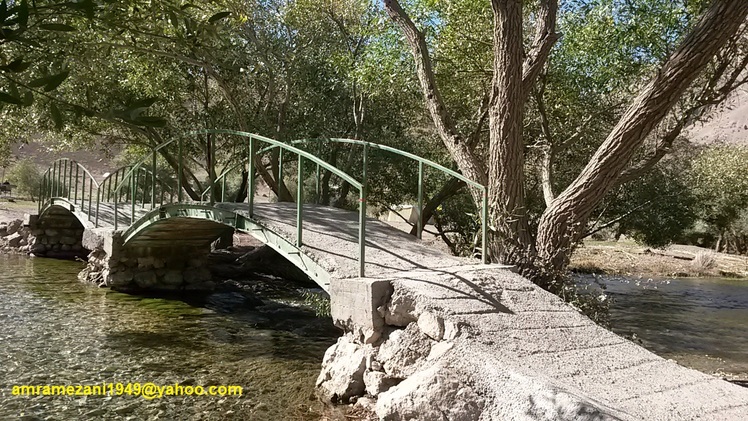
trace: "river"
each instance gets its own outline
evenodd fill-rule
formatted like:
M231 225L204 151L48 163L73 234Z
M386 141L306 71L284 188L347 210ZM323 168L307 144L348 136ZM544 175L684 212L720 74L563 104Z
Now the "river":
M648 349L666 358L671 358L684 365L709 373L731 378L748 379L748 281L731 279L712 279L696 278L662 279L633 278L610 276L596 276L595 280L606 287L606 293L612 300L610 311L612 331L636 341ZM590 281L592 277L584 276L583 280Z
M0 419L49 420L88 419L310 420L319 419L326 410L314 396L314 385L325 350L335 342L338 332L326 318L315 317L313 311L304 305L299 294L265 285L263 296L265 305L256 307L236 293L218 293L198 302L133 296L93 287L76 280L81 263L0 255ZM611 307L612 330L636 341L658 354L706 372L748 378L748 282L719 279L649 280L614 277L597 277L613 301ZM12 385L92 385L104 382L200 385L242 385L243 396L207 397L170 396L149 400L136 396L12 397Z
M324 408L314 396L314 385L325 350L336 341L337 331L328 319L318 318L303 303L299 294L277 293L262 297L267 305L256 307L236 293L215 294L198 303L189 303L179 300L131 296L81 283L76 276L82 265L74 262L0 255L0 419L51 420L88 419L115 419L150 420L159 419L242 420L319 419ZM243 396L208 397L171 396L149 400L134 396L22 397L12 396L12 385L95 385L103 382L140 383L152 382L157 385L239 385L243 387Z

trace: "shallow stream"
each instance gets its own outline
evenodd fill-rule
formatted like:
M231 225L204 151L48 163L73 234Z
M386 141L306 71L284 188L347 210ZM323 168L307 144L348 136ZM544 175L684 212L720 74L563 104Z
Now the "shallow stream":
M181 300L137 297L101 289L79 282L76 276L83 265L73 262L0 255L0 419L53 420L89 419L240 420L311 420L320 418L323 406L313 395L315 382L325 350L335 342L338 333L329 320L315 317L314 312L303 306L300 295L263 297L266 305L254 308L252 302L235 293L214 294L203 301L189 304ZM95 385L103 382L140 383L152 382L157 385L241 385L243 396L171 396L149 400L137 396L19 397L12 395L12 385Z
M613 300L611 306L611 323L613 331L637 342L661 356L673 359L684 365L712 374L733 378L748 379L748 281L731 279L700 279L696 278L662 279L633 278L610 276L599 276L594 279L606 287L605 293ZM584 276L583 281L590 281L592 277Z

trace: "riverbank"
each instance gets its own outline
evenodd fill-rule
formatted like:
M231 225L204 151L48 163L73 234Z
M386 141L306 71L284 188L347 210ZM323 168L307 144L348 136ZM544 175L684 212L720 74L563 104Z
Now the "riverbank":
M618 275L637 277L678 278L691 277L714 277L748 279L748 257L715 252L709 249L685 245L672 245L664 249L654 249L628 241L613 242L587 241L572 254L569 270L576 273Z

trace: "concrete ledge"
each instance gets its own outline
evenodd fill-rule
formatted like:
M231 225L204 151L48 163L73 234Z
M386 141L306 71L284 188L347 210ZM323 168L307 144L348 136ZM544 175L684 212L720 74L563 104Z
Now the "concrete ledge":
M355 335L364 343L374 343L381 337L385 323L380 307L386 304L392 293L392 287L389 280L366 278L355 278L339 279L333 278L330 285L331 307L331 313L335 326Z

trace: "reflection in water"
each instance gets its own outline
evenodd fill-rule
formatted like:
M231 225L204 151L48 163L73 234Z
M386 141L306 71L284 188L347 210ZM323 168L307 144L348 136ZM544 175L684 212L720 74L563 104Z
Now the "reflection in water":
M635 335L645 347L666 358L672 358L685 365L711 373L724 373L743 378L748 378L748 281L724 279L641 279L607 276L598 277L594 280L605 286L613 302L611 306L611 321L613 331L629 338ZM591 277L581 277L582 281L591 281Z
M0 419L12 419L22 416L32 419L288 419L318 419L322 405L312 397L314 384L324 352L335 340L336 331L328 320L314 317L313 312L298 305L299 297L286 297L291 306L277 302L258 307L238 295L230 293L213 295L204 306L190 305L182 301L130 296L82 284L75 278L81 264L61 261L0 256L0 403ZM162 385L178 383L197 385L241 385L245 389L243 397L167 397L150 401L130 396L96 397L12 397L10 391L13 384L98 384L102 382L151 382Z

